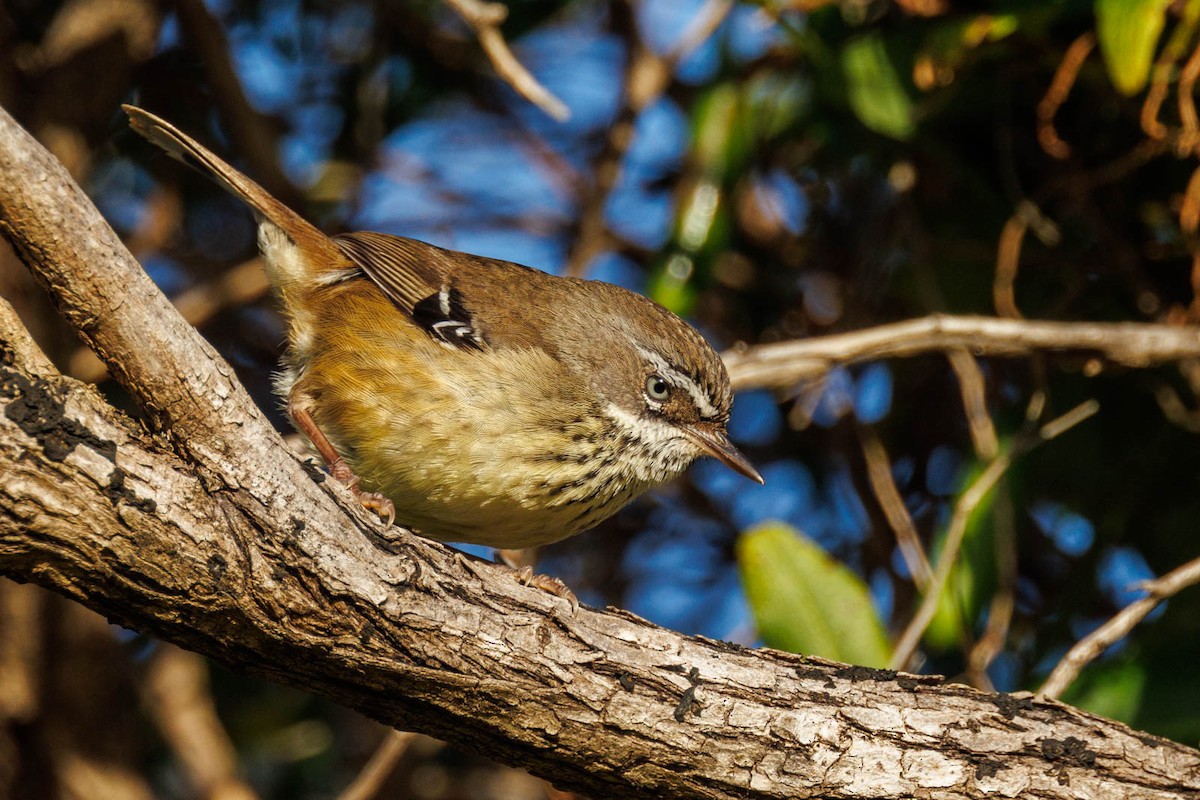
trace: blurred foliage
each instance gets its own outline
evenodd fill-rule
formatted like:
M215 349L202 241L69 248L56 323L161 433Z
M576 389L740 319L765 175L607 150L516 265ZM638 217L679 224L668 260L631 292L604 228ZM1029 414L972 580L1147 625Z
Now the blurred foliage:
M738 541L737 554L748 599L754 611L759 632L765 645L794 652L819 655L847 663L882 668L889 664L891 649L866 585L858 575L832 558L821 548L801 533L781 523L767 523L744 532Z
M994 523L996 493L1006 491L1007 484L1003 482L986 493L983 499L972 506L967 517L960 551L951 568L944 591L940 595L936 613L925 635L925 644L933 652L943 653L962 646L964 639L963 632L972 630L974 622L986 614L988 605L996 594L998 583L996 564L1000 557L995 549L1000 545ZM984 467L976 462L965 468L961 484L963 488L953 496L956 506L965 502L964 495L981 477ZM929 557L935 561L940 558L946 543L948 527L935 536Z
M907 140L915 133L914 109L902 80L887 51L884 37L875 31L851 40L844 45L841 56L842 68L846 84L847 99L856 116L870 130L896 139Z
M1111 78L1116 88L1123 94L1131 96L1143 90L1149 78L1151 66L1166 19L1166 12L1171 0L1097 0L1095 10L1098 42Z
M1194 104L1200 0L1003 0L981 7L942 0L775 0L737 4L715 33L677 61L668 57L701 10L700 0L512 2L504 31L531 72L573 109L560 126L497 80L467 30L443 4L269 0L178 3L14 0L0 9L0 102L62 158L168 293L214 300L196 320L284 429L269 386L282 332L269 300L220 279L255 252L253 225L236 203L127 133L117 103L137 101L224 150L271 189L332 230L371 227L561 272L587 242L598 246L584 273L642 291L689 316L719 345L786 340L941 312L1081 320L1199 323L1200 128ZM565 579L587 603L612 603L682 631L880 664L921 600L866 471L862 443L867 428L887 444L893 479L929 556L935 560L953 509L989 459L974 446L956 373L941 354L833 371L822 381L740 396L730 429L768 479L757 488L711 462L588 534L546 550L541 566ZM1100 415L1022 456L969 519L962 551L914 668L1001 690L1035 689L1068 647L1138 594L1135 583L1200 556L1195 529L1200 506L1200 368L1191 363L1139 372L1049 352L1035 359L981 361L987 412L1002 442L1081 403L1096 398ZM254 784L267 797L330 796L360 767L379 731L327 705L222 672L214 690ZM1193 745L1200 740L1200 589L1182 592L1085 672L1068 700ZM0 291L15 301L58 364L86 373L75 342L9 256L0 262ZM493 796L462 776L480 764L442 751L406 762L399 779L418 797ZM161 745L142 749L139 766L162 796L186 796L176 763ZM638 56L654 54L667 79L636 111L625 103Z

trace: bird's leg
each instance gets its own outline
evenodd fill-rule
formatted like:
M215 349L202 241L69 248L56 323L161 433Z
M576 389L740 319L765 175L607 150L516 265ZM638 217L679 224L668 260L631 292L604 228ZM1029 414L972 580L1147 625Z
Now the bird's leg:
M395 510L393 502L381 494L361 490L358 485L360 479L352 470L318 426L311 413L312 400L305 395L293 391L289 394L288 412L295 424L311 441L325 462L333 478L347 487L364 507L379 515L389 528L395 520Z

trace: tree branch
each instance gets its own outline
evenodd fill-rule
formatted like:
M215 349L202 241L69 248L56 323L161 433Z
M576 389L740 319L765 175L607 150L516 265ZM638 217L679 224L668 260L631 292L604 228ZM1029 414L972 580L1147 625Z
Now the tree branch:
M1029 797L1200 798L1200 752L1052 702L979 692L932 677L900 675L678 635L622 612L581 609L574 615L560 598L521 586L502 571L401 531L389 543L342 489L315 480L285 449L223 363L153 288L85 198L41 148L0 111L0 228L162 432L148 432L111 407L91 388L52 372L5 303L0 310L0 573L55 589L118 621L247 671L329 697L390 725L432 734L593 796L711 798L977 796L1020 792Z
M1125 367L1144 368L1200 356L1200 328L1140 323L1058 322L937 314L926 317L841 334L728 350L723 355L735 389L762 388L786 388L803 381L821 377L835 367L881 359L964 349L979 357L1019 357L1041 352L1059 352L1085 358L1100 359Z
M1109 647L1124 638L1161 603L1184 589L1200 582L1200 557L1190 561L1162 576L1145 582L1143 586L1148 595L1129 604L1105 623L1081 639L1063 656L1039 690L1039 695L1057 698L1071 685L1085 667L1101 655Z
M633 142L636 122L643 111L660 98L667 89L680 63L714 34L731 11L733 4L725 0L708 0L698 12L678 41L667 54L658 55L643 41L631 3L610 3L610 14L617 32L626 42L627 50L622 79L622 100L614 119L607 131L602 148L592 161L591 180L581 194L577 226L563 274L581 277L594 258L613 246L615 237L608 224L605 210L610 197L620 179L626 157Z
M567 105L542 85L514 55L508 45L499 27L507 17L508 9L503 3L480 0L443 0L473 31L492 64L498 76L522 96L558 122L563 122L570 118L570 110Z

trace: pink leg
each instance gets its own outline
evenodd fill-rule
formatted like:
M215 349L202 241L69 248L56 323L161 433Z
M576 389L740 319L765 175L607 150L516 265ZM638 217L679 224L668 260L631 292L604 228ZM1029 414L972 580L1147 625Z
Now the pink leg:
M358 486L359 478L338 453L312 417L310 410L311 400L294 392L289 396L288 411L296 425L312 442L327 465L333 478L348 487L362 505L382 517L389 528L395 520L395 510L393 502L379 493L361 491Z

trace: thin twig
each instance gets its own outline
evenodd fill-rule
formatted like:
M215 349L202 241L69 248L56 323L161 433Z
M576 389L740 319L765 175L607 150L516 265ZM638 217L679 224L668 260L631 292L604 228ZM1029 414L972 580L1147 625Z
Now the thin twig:
M1200 75L1200 44L1194 50L1181 70L1177 92L1179 114L1183 130L1187 132L1195 132L1200 126L1194 100L1194 90L1195 84Z
M1144 582L1141 587L1147 592L1147 596L1131 603L1104 624L1077 642L1059 662L1038 692L1039 696L1057 699L1077 677L1084 667L1125 636L1151 612L1159 603L1186 588L1200 582L1200 558L1197 558L1156 579Z
M162 644L150 663L145 677L144 696L151 716L167 744L175 754L199 796L216 800L254 800L258 795L238 777L237 752L218 715L212 695L207 664L203 657L168 644Z
M923 547L915 524L895 483L888 454L879 438L872 429L865 427L860 431L860 441L867 468L867 475L880 506L895 535L900 552L918 590L925 592L928 588L932 575L930 563Z
M1195 235L1200 227L1200 167L1192 172L1188 182L1179 211L1180 229L1189 236Z
M947 357L957 377L966 418L976 458L983 462L993 459L1000 453L999 439L993 421L987 411L985 382L978 361L969 351L960 348L947 351ZM964 643L967 648L967 672L974 687L989 691L994 689L987 673L987 666L1000 650L1006 637L1013 606L1012 581L1001 580L1002 589L994 596L990 605L984 634L977 642L971 643L969 635L964 635ZM998 530L1002 503L993 505L992 514ZM1008 537L1011 546L1011 504L1003 504L1007 512L1005 516L1009 528ZM999 549L1001 535L997 533L996 545ZM927 588L918 587L923 593Z
M227 126L239 154L249 161L256 179L278 199L293 208L302 208L305 196L288 177L279 161L279 136L267 117L257 110L248 100L234 65L231 48L226 31L219 20L202 0L181 0L172 6L178 18L180 29L190 46L197 52L204 67L216 101L223 111L222 120Z
M935 614L961 547L971 515L997 484L1015 458L1041 443L1048 441L1095 413L1099 407L1097 401L1089 400L1042 427L1033 438L1017 440L1008 450L1002 452L987 465L983 471L962 494L955 506L929 589L924 595L920 606L898 641L892 657L893 668L899 669L908 663Z
M1029 449L1034 445L1050 441L1094 415L1099 411L1099 403L1093 399L1085 402L1042 426L1038 431L1036 440L1025 449Z
M1169 384L1164 382L1155 387L1155 398L1164 417L1174 425L1193 433L1200 433L1200 411L1187 406L1177 390Z
M1095 35L1089 31L1078 37L1068 48L1062 59L1049 87L1037 107L1037 136L1043 150L1056 159L1066 159L1070 154L1070 146L1058 136L1054 123L1058 110L1066 100L1083 64L1095 45Z
M1059 322L1002 319L991 317L934 315L847 333L729 350L723 355L734 387L739 390L751 388L790 388L800 382L820 378L835 367L887 358L906 357L964 347L978 357L1023 357L1042 352L1067 353L1101 359L1126 367L1142 368L1200 357L1200 330L1194 327L1143 323Z
M637 117L647 104L661 93L669 78L663 67L663 61L642 42L631 7L624 3L613 3L611 7L612 27L627 43L627 56L622 75L622 103L607 132L603 145L591 162L591 181L586 181L579 195L579 210L571 247L563 272L569 276L581 276L594 258L610 246L611 233L606 218L607 199L619 180L625 156L631 146Z
M1200 4L1193 2L1185 2L1182 6L1179 22L1174 27L1168 40L1155 64L1152 77L1141 112L1141 123L1143 130L1149 138L1163 140L1168 134L1168 128L1159 119L1159 111L1169 92L1172 74L1176 66L1185 53L1194 36L1197 26L1200 22Z
M728 16L734 6L733 0L708 0L702 8L697 11L695 16L665 58L672 67L677 65L713 35Z
M1166 138L1169 129L1159 119L1160 109L1168 94L1172 68L1174 63L1165 50L1154 66L1152 76L1140 114L1140 122L1142 129L1149 138L1159 140Z
M566 104L547 89L522 65L512 52L498 27L508 16L508 8L501 3L476 0L442 0L471 28L499 77L507 83L522 96L560 123L570 118L570 111Z
M958 379L964 410L976 456L982 460L993 459L999 451L999 443L995 427L986 407L986 394L982 372L977 361L969 351L961 348L947 350L947 357Z
M1003 228L997 246L997 254L993 293L993 300L996 311L1000 316L1020 319L1024 318L1017 306L1015 296L1015 282L1018 274L1020 255L1026 233L1032 228L1035 235L1045 242L1057 243L1059 236L1057 228L1040 210L1034 202L1024 198L1018 203L1014 212Z
M998 455L960 497L955 507L946 535L944 544L928 588L916 613L896 644L891 663L893 668L900 669L909 662L928 626L932 621L964 538L971 513L986 498L1012 462L1013 452L1009 450Z
M967 653L967 672L971 677L972 685L985 690L994 689L987 671L991 663L1004 649L1015 606L1015 589L1018 576L1015 541L1013 501L1008 494L998 497L992 512L995 533L995 543L997 587L989 605L986 624L983 633Z
M593 161L593 182L582 199L577 233L564 270L567 275L580 276L596 256L611 246L614 237L608 227L605 212L608 198L619 180L624 159L632 142L636 118L666 91L679 63L711 36L732 10L734 4L728 0L708 0L676 43L666 55L660 56L647 47L641 39L629 8L623 4L614 5L613 12L628 42L629 56L623 76L623 102L609 130L602 149Z
M392 730L387 732L375 751L355 778L338 797L338 800L369 800L378 796L380 788L394 770L396 765L408 750L418 735L414 733Z
M1168 140L1156 140L1144 139L1133 146L1129 151L1107 163L1080 175L1074 174L1061 177L1050 188L1056 192L1064 191L1076 196L1081 196L1101 186L1117 182L1157 157L1170 152L1175 144L1168 136Z

